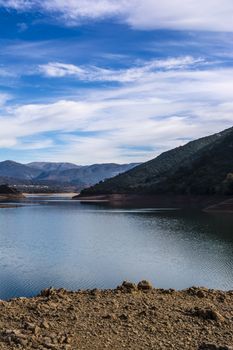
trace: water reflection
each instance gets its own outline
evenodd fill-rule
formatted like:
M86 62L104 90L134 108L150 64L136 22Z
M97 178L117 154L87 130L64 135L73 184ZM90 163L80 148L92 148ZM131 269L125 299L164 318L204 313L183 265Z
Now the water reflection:
M184 288L193 285L204 285L211 288L232 289L233 285L233 239L232 235L233 219L231 215L216 215L193 212L168 211L149 209L113 209L97 205L81 204L63 197L47 197L45 201L42 197L33 197L20 208L0 209L0 298L7 298L15 296L30 296L38 293L41 289L49 286L62 287L73 289L84 288L109 288L114 287L125 279L136 281L146 278L152 281L156 287L173 288Z

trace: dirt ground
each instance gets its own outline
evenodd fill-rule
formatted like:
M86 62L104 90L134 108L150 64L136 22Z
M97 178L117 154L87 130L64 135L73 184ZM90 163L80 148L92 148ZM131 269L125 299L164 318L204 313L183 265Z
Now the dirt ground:
M192 350L233 350L233 291L224 292L195 287L182 291L155 289L145 280L136 285L125 281L121 286L113 290L91 290L74 292L63 290L48 289L41 292L39 296L30 299L20 298L7 301L0 301L0 349L26 349L93 350L109 349L114 350L128 349L141 350L145 349L166 350L171 349L180 350L185 349Z

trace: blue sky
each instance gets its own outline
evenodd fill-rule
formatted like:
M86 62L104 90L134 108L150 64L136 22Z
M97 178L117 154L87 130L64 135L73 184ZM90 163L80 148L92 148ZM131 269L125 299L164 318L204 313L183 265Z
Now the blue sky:
M197 0L143 0L49 0L45 1L29 0L0 0L0 160L11 159L22 162L39 161L67 161L83 164L107 162L135 162L148 160L166 150L184 144L190 140L216 132L233 125L233 4L231 0Z

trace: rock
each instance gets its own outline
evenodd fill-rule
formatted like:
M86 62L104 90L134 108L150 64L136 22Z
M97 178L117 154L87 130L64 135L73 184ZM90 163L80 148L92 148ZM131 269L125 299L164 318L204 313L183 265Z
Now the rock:
M120 287L118 288L122 290L122 291L131 292L136 291L137 289L137 288L136 284L133 283L128 281L124 281Z
M43 327L45 329L49 329L49 325L47 321L45 320L41 323L41 327Z
M190 315L198 317L203 319L206 320L223 321L224 319L221 314L217 311L213 309L209 308L206 308L202 309L197 307L195 308L188 311L188 312Z
M197 296L199 298L204 298L208 292L209 291L205 288L202 288L193 287L189 288L185 291L189 294L193 296Z
M224 346L218 346L215 344L204 343L200 345L198 349L199 350L233 350L233 348L232 347Z
M96 296L97 295L100 293L100 290L96 288L95 288L90 291L90 295Z
M166 289L168 290L163 290L162 293L165 294L171 294L175 292L175 289Z
M55 295L57 292L55 288L52 287L42 290L40 294L38 295L44 297L48 297L52 295Z
M205 295L204 291L200 290L198 290L196 294L198 298L204 298L205 296Z
M44 342L43 345L45 348L52 349L59 349L56 347L58 346L49 342Z
M65 339L63 341L64 343L69 344L71 343L71 337L69 335L65 335Z
M233 292L214 291L203 288L192 288L189 292L157 289L152 289L150 282L144 281L138 283L139 287L133 283L126 281L117 289L97 290L81 290L74 292L50 288L42 292L44 296L39 296L27 299L16 299L0 304L0 350L77 350L127 349L140 350L144 349L177 350L232 350L233 340ZM99 297L93 297L96 293ZM224 302L218 302L224 298Z
M23 334L20 330L16 329L10 330L9 328L2 333L2 338L10 344L12 344L12 343L21 345L25 347L26 346L28 342L27 335Z
M126 321L128 320L128 315L126 314L121 314L119 317L121 320Z
M16 343L21 345L25 347L28 343L27 339L17 338L17 340L15 340Z
M137 286L138 290L147 291L153 289L153 288L152 284L148 281L147 280L143 280L139 282Z
M11 332L11 336L12 334L13 336L18 338L25 339L28 337L19 330L12 330Z
M40 331L40 328L36 325L32 323L27 322L26 324L25 322L25 329L30 330L34 335L38 335Z
M105 314L107 315L103 315L102 318L105 319L111 319L112 318L111 314Z

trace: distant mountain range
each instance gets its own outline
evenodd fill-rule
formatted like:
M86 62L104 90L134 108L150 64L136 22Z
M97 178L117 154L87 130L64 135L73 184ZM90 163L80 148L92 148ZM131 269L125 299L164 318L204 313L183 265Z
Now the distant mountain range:
M132 168L139 164L125 164L121 165L117 164L98 164L87 166L80 166L75 164L69 163L38 162L36 162L25 164L18 163L10 160L7 160L0 163L0 184L4 184L15 185L16 187L39 186L44 186L53 187L57 189L66 187L67 186L71 186L79 190L88 186L90 186L108 178L115 176Z
M65 163L47 162L32 162L25 165L31 168L36 169L47 172L54 171L61 171L70 169L74 169L81 168L81 166L71 163Z
M164 153L148 162L142 164L124 173L82 191L81 195L90 195L122 193L128 194L132 193L141 194L218 194L233 194L233 127L219 133L190 142L185 145Z

